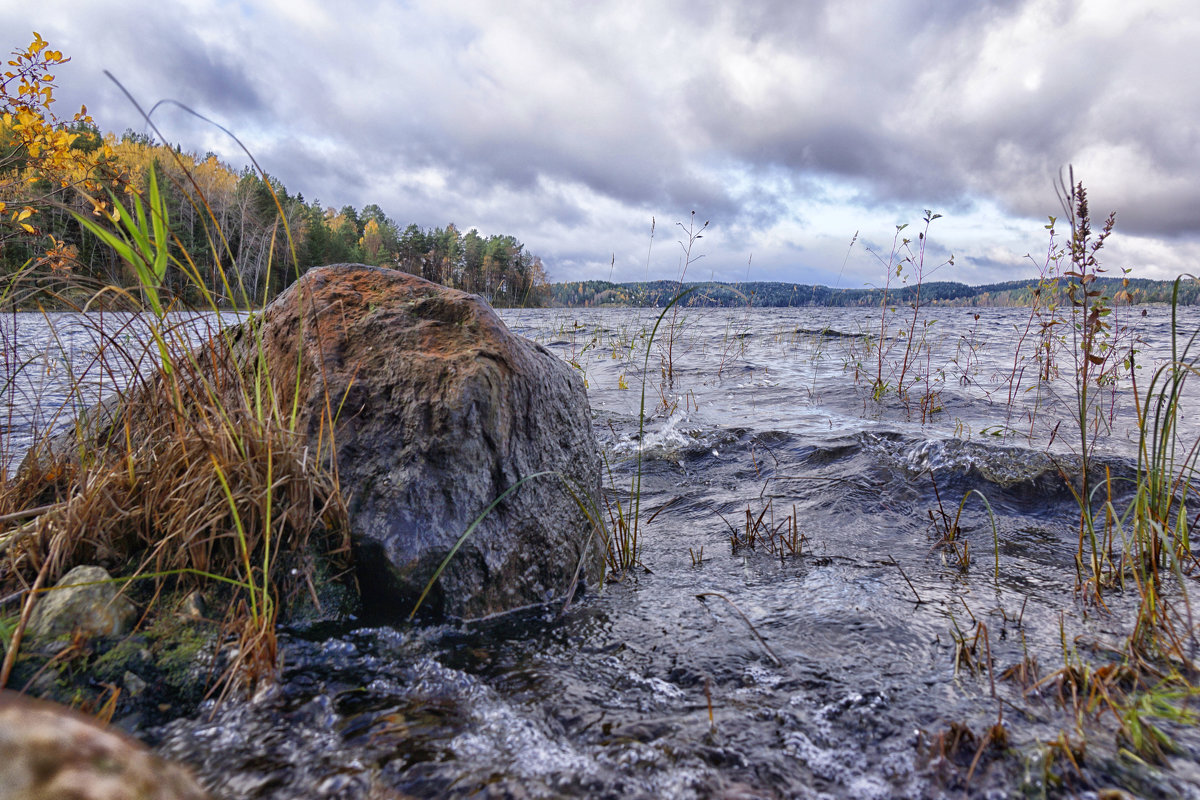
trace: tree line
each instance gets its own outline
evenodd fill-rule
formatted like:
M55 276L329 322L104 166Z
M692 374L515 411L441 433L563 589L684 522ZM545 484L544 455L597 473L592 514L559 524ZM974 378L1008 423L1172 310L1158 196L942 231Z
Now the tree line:
M548 298L547 277L542 261L512 235L483 235L473 228L463 233L453 223L436 228L397 224L379 205L328 207L290 192L280 181L247 168L237 172L210 153L201 157L159 144L146 135L128 131L119 139L88 124L77 125L70 149L101 154L89 177L91 192L35 170L0 128L0 180L6 175L36 198L25 229L8 230L0 242L0 269L10 276L34 264L53 276L74 278L80 287L92 284L136 286L128 266L77 223L71 213L100 215L112 209L109 192L128 208L133 194L144 194L151 168L157 170L178 257L189 259L214 294L239 303L263 304L310 267L333 263L356 262L402 270L451 287L482 295L498 306L543 304ZM189 299L187 281L178 273L168 276L166 289Z
M753 282L733 283L711 282L684 283L668 280L622 283L598 280L551 284L550 291L552 305L570 307L632 306L664 307L684 289L692 290L681 302L690 307L738 307L751 306L774 307L878 307L886 302L898 306L911 305L916 297L916 287L911 285L890 288L831 288L827 286L777 282ZM1037 302L1068 304L1068 278L1048 280L1023 280L976 286L947 281L927 282L920 286L921 306L1002 307L1028 307ZM1118 304L1171 303L1174 281L1099 277L1091 288L1101 291ZM1191 280L1180 283L1178 300L1182 306L1200 303L1200 283Z

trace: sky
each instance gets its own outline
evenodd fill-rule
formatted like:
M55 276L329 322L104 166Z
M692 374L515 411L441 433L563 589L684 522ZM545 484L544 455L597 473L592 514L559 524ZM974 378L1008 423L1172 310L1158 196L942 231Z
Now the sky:
M979 284L1037 276L1047 260L1049 215L1063 216L1054 186L1068 165L1087 188L1096 225L1112 210L1118 222L1101 260L1111 273L1162 279L1200 270L1200 3L1132 0L908 0L612 1L355 0L46 0L0 4L0 46L21 48L38 32L73 61L57 71L57 113L67 118L83 102L104 131L149 130L107 71L145 108L175 100L231 130L287 189L329 207L379 205L397 223L514 235L543 260L552 281L603 279L772 280L850 288L881 284L899 224L917 247L926 209L943 215L929 225L923 264L927 279ZM247 160L227 134L169 104L157 106L152 119L170 142L200 154L212 151L237 168ZM684 272L682 244L707 221Z

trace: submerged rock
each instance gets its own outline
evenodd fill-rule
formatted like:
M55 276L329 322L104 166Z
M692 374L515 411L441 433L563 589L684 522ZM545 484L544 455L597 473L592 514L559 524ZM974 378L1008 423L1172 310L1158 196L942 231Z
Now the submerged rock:
M99 566L80 565L74 568L60 578L55 587L42 595L34 606L27 631L31 637L44 640L54 639L78 631L87 636L121 636L129 632L137 617L136 609L130 600L119 593L122 584L115 583L107 571Z
M443 559L476 518L507 491L513 489L485 517L449 563L428 603L445 614L473 619L563 597L580 581L598 581L603 567L599 540L567 485L586 503L598 502L600 467L585 388L569 367L543 347L513 334L482 299L394 270L354 265L335 265L309 271L263 311L261 332L268 368L280 397L291 397L299 385L299 425L315 450L330 441L330 414L340 482L348 500L358 578L369 610L392 616L407 614Z

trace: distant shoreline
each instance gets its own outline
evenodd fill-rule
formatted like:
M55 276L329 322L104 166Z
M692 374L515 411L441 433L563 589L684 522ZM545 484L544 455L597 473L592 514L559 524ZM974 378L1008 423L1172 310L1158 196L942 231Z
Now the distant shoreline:
M888 304L911 305L916 297L915 286L893 287L886 292L881 288L831 288L827 286L777 282L684 282L682 287L693 290L682 302L693 307L879 307L887 297ZM958 307L1029 307L1036 302L1069 305L1066 277L1047 281L1025 280L975 286L954 282L926 282L920 288L921 306ZM556 283L550 284L550 305L557 307L663 307L680 292L680 282L667 280L621 283L597 280ZM1171 302L1176 281L1104 277L1091 284L1118 305L1129 305ZM1180 305L1200 304L1200 281L1180 281L1178 301Z

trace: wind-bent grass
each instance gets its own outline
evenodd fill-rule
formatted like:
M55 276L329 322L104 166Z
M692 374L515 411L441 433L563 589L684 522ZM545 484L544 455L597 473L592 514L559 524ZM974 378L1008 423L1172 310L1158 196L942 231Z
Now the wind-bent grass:
M1158 640L1173 657L1182 658L1193 668L1172 634L1179 626L1190 633L1185 637L1195 643L1195 634L1185 620L1191 617L1183 570L1197 566L1191 545L1188 501L1197 472L1197 460L1200 456L1200 441L1188 443L1180 441L1178 427L1181 400L1187 379L1197 373L1197 357L1193 353L1200 331L1193 332L1180 349L1177 312L1180 278L1175 281L1171 318L1172 360L1156 369L1137 408L1139 437L1136 493L1130 509L1132 516L1132 538L1124 545L1127 567L1144 599L1132 646L1143 650ZM1163 595L1163 568L1174 577L1174 589L1180 593L1187 612L1180 620ZM1172 641L1161 642L1166 634Z

